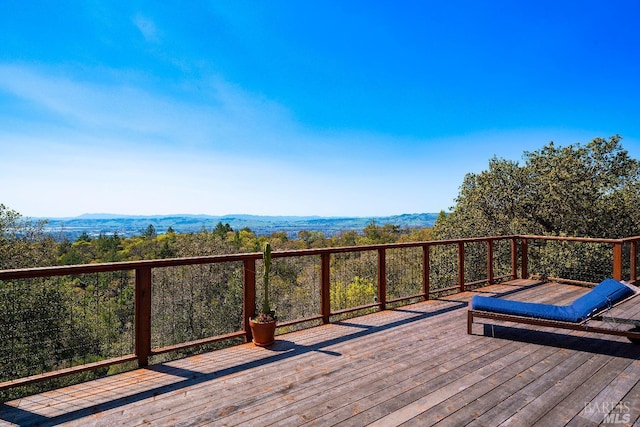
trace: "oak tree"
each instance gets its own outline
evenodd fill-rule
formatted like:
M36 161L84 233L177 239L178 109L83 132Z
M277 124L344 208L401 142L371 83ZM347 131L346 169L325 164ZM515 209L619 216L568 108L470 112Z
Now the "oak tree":
M540 149L532 152L524 152L523 163L494 157L490 160L488 169L479 173L468 173L464 179L454 207L448 216L439 218L434 229L435 235L439 238L475 237L493 235L526 234L559 235L608 238L620 238L637 234L640 218L637 207L640 203L640 162L630 156L620 143L621 137L617 135L608 139L596 138L585 145L578 143L562 147L552 142Z

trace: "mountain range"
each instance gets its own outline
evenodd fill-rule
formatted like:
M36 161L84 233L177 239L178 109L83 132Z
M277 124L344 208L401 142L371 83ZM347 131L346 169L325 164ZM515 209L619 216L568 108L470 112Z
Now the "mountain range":
M186 214L139 216L111 214L84 214L77 217L61 218L39 218L47 221L45 230L53 235L75 239L84 232L92 236L103 234L110 235L116 233L124 238L140 234L152 224L158 234L165 233L170 227L178 233L198 232L204 230L211 231L218 223L227 224L234 230L249 228L258 235L267 235L277 232L286 232L290 237L295 237L299 231L318 231L329 237L339 232L352 230L361 231L373 220L377 225L393 224L403 228L432 227L438 215L437 213L416 213L377 217L332 217L310 216L266 216L239 214L219 216Z

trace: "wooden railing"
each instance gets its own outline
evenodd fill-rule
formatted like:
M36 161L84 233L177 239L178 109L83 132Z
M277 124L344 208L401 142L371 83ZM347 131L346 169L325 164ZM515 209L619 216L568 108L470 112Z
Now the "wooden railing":
M278 324L279 329L310 322L329 323L332 318L361 310L385 310L390 306L418 300L427 300L435 295L462 292L480 286L532 275L583 284L595 283L597 274L592 280L572 277L558 277L547 273L554 268L541 254L547 244L572 245L595 245L590 254L608 260L608 266L599 266L597 270L610 277L622 279L625 272L629 280L637 279L638 237L626 239L588 239L533 236L500 236L468 239L285 251L273 252L274 263L278 259L311 258L318 275L317 313L302 318L286 319ZM263 258L260 252L228 255L38 268L0 271L0 292L14 281L118 272L132 277L134 292L133 353L118 355L105 360L57 369L56 365L42 372L17 378L1 378L0 390L26 385L67 375L127 362L135 362L141 367L148 365L151 356L188 349L192 347L235 338L251 341L251 332L247 319L255 315L256 303L257 264ZM152 327L154 323L152 295L154 291L154 273L161 269L186 266L230 264L242 263L242 325L240 329L220 335L198 338L190 341L161 346L152 346ZM345 282L337 277L340 254L375 257L375 285L377 293L373 302L349 307L332 307L332 287L343 286ZM417 277L412 276L408 268L419 270ZM602 245L611 248L606 255Z

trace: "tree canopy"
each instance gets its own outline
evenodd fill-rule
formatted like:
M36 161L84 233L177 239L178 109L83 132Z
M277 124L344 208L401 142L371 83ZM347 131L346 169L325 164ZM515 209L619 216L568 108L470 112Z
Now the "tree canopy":
M55 257L53 256L55 244L54 240L43 231L45 221L33 221L24 218L17 212L0 203L0 270L5 269L50 265L54 263Z
M539 150L523 153L523 163L494 157L489 162L489 170L466 174L454 207L448 216L439 218L434 229L435 238L475 237L493 235L526 234L559 235L610 238L620 238L638 234L640 219L638 208L640 204L640 162L630 157L620 144L621 137L617 135L608 139L596 138L585 145L578 143L563 147L550 143Z

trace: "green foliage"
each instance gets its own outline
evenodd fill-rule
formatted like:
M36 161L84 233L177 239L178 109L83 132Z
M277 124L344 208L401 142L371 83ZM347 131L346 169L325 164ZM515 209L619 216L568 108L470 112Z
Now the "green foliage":
M608 277L613 277L612 264L611 245L599 243L595 243L551 241L534 241L529 248L529 269L544 278L569 278L594 283L598 283Z
M7 269L53 265L55 263L56 243L51 237L42 231L46 221L35 222L24 218L17 212L0 203L0 270Z
M231 227L228 223L222 224L222 222L218 222L213 232L221 237L225 237L228 233L233 231Z
M376 225L375 220L372 219L370 223L364 228L364 233L365 237L369 239L373 243L390 243L396 241L397 237L400 233L400 230L398 226L391 224L386 224L382 227Z
M146 229L142 231L142 237L149 238L155 238L157 235L157 233L154 225L150 223Z
M331 283L331 306L332 310L338 310L366 305L374 302L377 292L377 288L371 281L359 276L355 276L351 282L346 284L336 283Z
M0 321L0 355L11 363L2 363L3 368L0 380L31 375L51 366L64 367L63 361L70 361L70 364L79 359L84 359L88 353L99 354L100 338L91 332L84 322L77 322L74 289L67 284L59 283L52 279L34 280L5 283L0 287L0 312L4 313Z
M434 228L437 239L517 234L532 234L619 238L637 234L640 218L637 207L640 203L640 162L630 157L620 144L621 137L613 136L608 140L596 138L586 145L577 144L558 148L553 142L536 151L524 153L524 163L495 158L490 160L488 171L467 174L462 185L453 210L446 218L439 218Z
M242 300L243 296L242 277L242 263L223 263L219 264L192 265L154 269L152 298L153 340L154 346L172 345L237 331L242 328Z
M78 241L82 241L89 242L93 239L85 232L87 231L83 231L81 235L75 240Z

